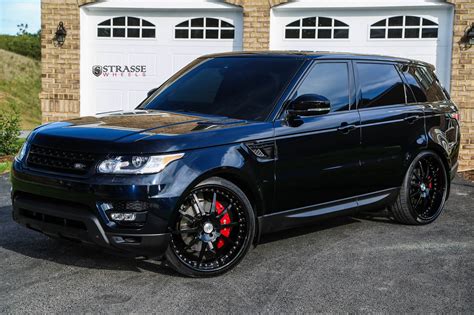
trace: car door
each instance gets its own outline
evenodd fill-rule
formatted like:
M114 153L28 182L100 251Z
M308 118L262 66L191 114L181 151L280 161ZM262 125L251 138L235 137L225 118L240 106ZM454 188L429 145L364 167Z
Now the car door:
M331 104L331 111L326 114L308 117L298 117L296 123L291 123L286 120L285 111L275 122L275 139L278 155L275 165L275 211L282 211L311 206L353 196L359 169L359 145L360 140L359 127L360 121L358 113L352 104L355 96L353 75L350 61L318 61L312 64L292 94L289 100L294 100L299 96L309 94L316 94L327 98Z
M361 169L360 188L363 193L371 193L381 191L400 186L404 177L406 169L415 153L426 144L424 125L424 106L417 103L407 104L407 93L412 98L411 90L405 84L400 73L398 64L379 62L367 62L355 62L354 70L358 79L358 109L361 120Z

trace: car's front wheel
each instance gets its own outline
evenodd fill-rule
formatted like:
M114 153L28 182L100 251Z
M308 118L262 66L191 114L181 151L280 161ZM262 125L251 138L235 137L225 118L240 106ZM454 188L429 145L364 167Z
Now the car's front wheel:
M231 182L218 177L213 177L202 182L192 189L184 198L170 227L171 237L170 244L166 252L166 258L169 264L178 272L185 275L195 277L213 276L226 272L235 266L245 256L251 245L255 231L255 216L250 202L242 190Z
M393 204L389 206L389 210L392 212L393 216L398 222L406 224L427 224L432 222L439 216L443 209L446 200L448 180L446 169L444 164L440 157L435 153L430 151L425 151L417 155L408 169L404 181L397 198Z

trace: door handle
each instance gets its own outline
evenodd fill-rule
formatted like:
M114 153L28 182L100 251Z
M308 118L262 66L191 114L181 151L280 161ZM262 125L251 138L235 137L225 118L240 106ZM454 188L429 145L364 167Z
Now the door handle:
M404 117L404 121L406 121L411 124L412 124L416 121L420 119L420 116L418 115L412 115L414 116L409 116L405 118Z
M348 133L356 128L356 126L352 124L348 125L343 123L339 128L336 129L341 132L346 134L347 133Z

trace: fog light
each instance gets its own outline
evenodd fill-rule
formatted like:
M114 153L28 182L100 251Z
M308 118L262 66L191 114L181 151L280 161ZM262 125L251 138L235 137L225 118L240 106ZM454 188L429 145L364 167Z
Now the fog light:
M117 221L135 221L136 219L136 214L134 213L111 213L110 216L112 220Z

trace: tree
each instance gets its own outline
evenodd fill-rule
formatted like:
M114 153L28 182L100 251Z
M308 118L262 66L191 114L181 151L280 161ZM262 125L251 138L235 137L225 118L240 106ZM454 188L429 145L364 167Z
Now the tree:
M26 24L20 23L22 24L18 24L17 26L19 30L17 33L18 36L25 35L33 35L28 32L28 24Z

